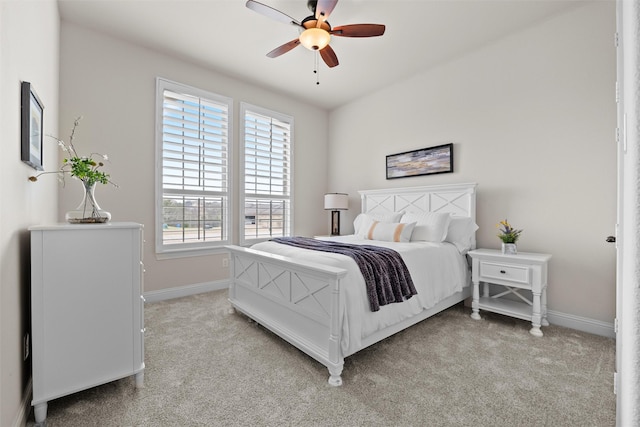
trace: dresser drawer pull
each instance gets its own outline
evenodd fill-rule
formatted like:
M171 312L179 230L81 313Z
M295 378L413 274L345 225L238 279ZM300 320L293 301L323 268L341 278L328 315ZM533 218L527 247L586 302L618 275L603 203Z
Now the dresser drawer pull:
M501 275L502 274L506 274L506 271L504 270L500 270Z

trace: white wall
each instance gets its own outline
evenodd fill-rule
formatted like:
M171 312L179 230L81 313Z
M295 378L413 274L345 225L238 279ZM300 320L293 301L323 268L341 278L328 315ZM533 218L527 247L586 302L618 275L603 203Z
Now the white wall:
M31 184L27 179L35 170L21 162L20 143L20 93L21 81L29 81L44 104L44 132L57 134L58 113L59 25L58 9L55 0L22 1L2 0L0 4L0 144L2 151L0 158L0 343L0 426L11 426L24 421L23 402L31 403L27 394L30 375L30 359L23 361L23 337L30 329L29 256L29 235L27 229L30 225L55 221L57 214L57 186L55 178ZM46 167L56 168L58 160L56 144L45 143L43 159Z
M155 140L155 80L157 76L234 98L234 151L238 152L239 123L239 106L242 101L294 116L295 194L296 209L294 221L296 233L310 235L319 233L326 229L327 217L322 205L326 184L327 131L328 113L318 108L294 101L288 98L176 59L63 22L61 29L60 129L64 130L63 138L67 137L75 116L84 116L76 133L76 145L81 151L107 153L111 162L107 168L112 178L121 187L100 186L95 193L101 208L110 212L114 221L135 221L145 224L145 292L228 279L228 268L222 268L222 255L163 260L156 260L154 244ZM60 193L59 217L63 220L65 211L75 208L81 199L79 183L73 182Z
M330 154L329 187L350 193L351 206L358 206L357 189L411 186L453 182L478 182L478 247L500 247L495 224L505 218L524 231L518 245L520 251L552 253L548 293L549 309L557 314L576 316L611 324L615 315L615 248L604 239L613 233L616 220L616 147L614 131L616 125L615 86L615 49L612 42L615 29L615 3L595 2L547 20L462 57L333 111L330 116ZM385 155L446 143L454 142L455 173L391 180L385 180ZM358 209L350 209L343 217L343 229L348 232Z
M518 245L521 251L551 252L549 308L553 311L609 323L613 321L615 288L614 248L603 240L615 230L615 105L614 101L615 53L611 40L615 30L614 3L595 2L550 19L444 65L333 111L327 121L328 113L228 77L70 24L62 23L60 128L67 134L75 115L84 115L78 135L79 143L110 155L112 176L121 188L100 187L96 192L102 208L111 211L115 220L133 220L146 224L146 291L150 291L226 279L219 255L158 262L153 251L153 126L154 80L157 75L234 98L236 110L242 100L296 116L296 234L326 233L328 218L322 208L323 191L349 192L352 209L342 213L342 232L348 232L359 207L357 189L471 181L479 182L478 245L498 248L495 224L505 217L525 232ZM455 174L385 181L384 155L443 143L454 142ZM72 187L61 191L59 217L79 202L79 189ZM327 174L327 140L331 167ZM328 123L328 134L319 123Z

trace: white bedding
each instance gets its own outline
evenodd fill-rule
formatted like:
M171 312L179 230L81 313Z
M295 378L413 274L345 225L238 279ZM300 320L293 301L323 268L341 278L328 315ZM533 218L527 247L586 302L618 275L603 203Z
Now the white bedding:
M443 299L459 291L468 284L468 270L465 258L454 245L446 242L441 243L423 242L408 242L404 243L364 240L354 235L325 238L325 239L354 244L376 245L393 249L401 254L406 264L418 293L407 301L381 306L379 311L371 312L367 298L364 280L355 261L345 255L302 249L269 241L256 244L251 248L293 258L342 268L348 271L341 287L342 291L341 298L344 302L341 308L340 320L342 325L342 334L341 347L344 355L348 355L360 349L362 340L377 331L420 313L422 310L430 308Z

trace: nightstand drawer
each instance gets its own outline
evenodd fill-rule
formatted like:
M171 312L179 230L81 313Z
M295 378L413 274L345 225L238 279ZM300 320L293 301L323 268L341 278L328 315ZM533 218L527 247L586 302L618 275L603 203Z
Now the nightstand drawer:
M509 265L485 261L481 261L479 275L481 280L486 279L497 279L517 283L530 284L530 268L527 266L523 266Z

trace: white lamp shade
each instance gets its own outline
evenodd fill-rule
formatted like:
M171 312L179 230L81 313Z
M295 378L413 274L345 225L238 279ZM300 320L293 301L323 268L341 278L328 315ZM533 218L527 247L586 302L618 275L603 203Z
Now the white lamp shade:
M324 210L348 210L348 194L344 193L327 193L324 197Z

